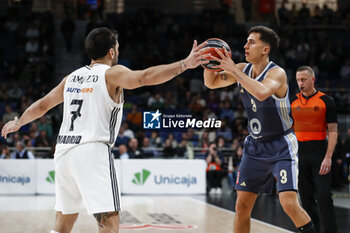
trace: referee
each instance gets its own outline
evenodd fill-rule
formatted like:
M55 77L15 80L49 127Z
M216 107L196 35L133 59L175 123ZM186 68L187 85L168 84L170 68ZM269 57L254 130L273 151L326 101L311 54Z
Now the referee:
M296 73L296 81L301 92L291 98L291 106L294 122L293 126L296 134L299 146L299 189L301 201L304 208L310 216L315 226L316 232L320 233L320 221L317 208L318 206L321 217L321 220L326 233L336 233L337 231L334 207L331 195L331 175L330 171L332 162L332 155L334 151L337 140L337 122L336 107L333 99L325 94L314 88L315 76L313 69L308 66L301 66Z

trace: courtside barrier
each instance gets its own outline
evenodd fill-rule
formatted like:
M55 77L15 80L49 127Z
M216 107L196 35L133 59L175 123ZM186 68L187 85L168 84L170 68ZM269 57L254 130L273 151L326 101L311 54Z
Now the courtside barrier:
M180 159L172 160L153 159L143 160L131 159L129 160L115 160L115 167L117 172L119 188L122 194L204 194L206 190L206 176L205 172L206 164L204 160L185 160ZM55 180L54 161L51 159L37 159L35 160L0 160L0 194L8 195L15 194L55 194Z

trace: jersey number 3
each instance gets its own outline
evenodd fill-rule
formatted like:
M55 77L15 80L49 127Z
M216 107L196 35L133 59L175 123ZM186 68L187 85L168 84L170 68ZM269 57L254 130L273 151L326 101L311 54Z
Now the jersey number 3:
M78 108L74 111L69 112L72 114L71 121L71 123L69 131L73 131L74 129L74 121L79 117L81 117L81 113L80 113L83 102L83 100L73 99L70 105L78 105Z
M283 184L287 183L287 171L283 169L283 170L280 171L281 181L279 181Z

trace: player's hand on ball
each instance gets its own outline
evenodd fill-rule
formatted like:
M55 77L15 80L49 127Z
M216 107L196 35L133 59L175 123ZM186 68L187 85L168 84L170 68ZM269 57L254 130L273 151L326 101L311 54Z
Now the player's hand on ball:
M206 50L208 50L208 48L203 48L207 43L208 42L204 42L199 45L198 44L196 40L194 40L193 46L191 51L187 58L184 59L183 62L186 69L191 69L195 68L200 65L208 63L210 61L205 60L205 59L202 54Z
M221 53L224 53L224 48L225 48L227 52L229 57L231 57L231 49L227 43L223 40L218 38L211 38L206 40L207 43L202 51L202 54L207 61L210 61L206 64L202 64L202 67L207 70L212 71L216 71L218 72L224 70L221 68L217 66L221 64L220 63L213 59L211 59L211 55L217 58L221 58L221 56L217 53L218 49ZM208 50L203 50L208 47Z
M221 64L214 66L212 67L214 68L219 68L227 72L232 72L233 67L236 65L232 59L229 53L226 49L227 48L223 48L223 52L222 53L219 49L215 48L215 50L219 56L220 57L216 57L212 55L209 55L209 59L217 61L217 62Z

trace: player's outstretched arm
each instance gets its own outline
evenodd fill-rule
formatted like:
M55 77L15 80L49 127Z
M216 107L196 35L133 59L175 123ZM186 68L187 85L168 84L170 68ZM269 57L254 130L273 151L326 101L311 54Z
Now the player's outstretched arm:
M116 87L121 87L127 89L134 89L140 87L160 84L168 81L180 74L186 70L195 68L199 65L208 62L202 60L202 55L200 54L207 49L203 48L207 43L203 43L197 46L197 41L194 41L192 49L188 57L180 61L169 64L164 65L160 65L151 67L144 70L133 71L121 65L117 65L113 67L106 71L106 78L108 83Z
M42 98L33 103L30 107L25 110L25 111L19 119L16 116L14 120L8 122L2 129L1 134L5 139L9 133L15 132L21 128L24 125L44 115L48 111L59 104L63 102L63 96L64 86L66 78L64 78L58 86L53 89L46 95Z

